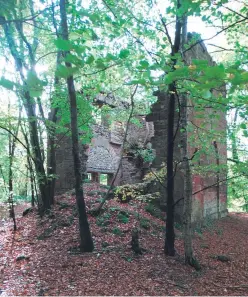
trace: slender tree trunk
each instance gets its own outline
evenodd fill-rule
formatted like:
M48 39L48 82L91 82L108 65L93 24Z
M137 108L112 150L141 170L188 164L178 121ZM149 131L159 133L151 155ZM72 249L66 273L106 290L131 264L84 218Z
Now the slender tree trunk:
M199 271L200 266L198 262L193 255L192 238L192 178L189 155L188 152L188 133L187 129L188 125L188 97L186 94L182 94L180 99L180 116L181 140L181 148L183 165L184 175L184 198L183 221L184 248L185 259L185 263L190 265ZM187 17L185 14L182 20L182 41L181 48L184 50L187 43Z
M56 160L56 131L55 126L57 122L57 116L58 108L52 108L52 102L50 102L51 106L51 111L49 115L49 119L52 124L51 128L48 131L47 153L47 174L49 178L49 195L51 204L54 204L55 189L56 177L55 178L56 172L56 165L57 167ZM61 53L60 50L57 55L57 63L56 61L57 66L57 68L60 63ZM54 85L56 90L58 86L59 82L59 78L55 76L55 81Z
M10 217L12 218L13 222L14 231L18 230L17 229L17 225L16 222L14 205L13 198L13 190L14 192L13 183L13 173L12 168L13 164L13 160L15 153L16 138L18 135L19 128L20 124L21 116L21 108L19 111L19 116L16 130L14 135L17 136L12 138L11 134L9 132L9 138L8 136L9 144L9 180L8 184L9 188L9 199L8 197L10 212ZM10 102L8 105L9 126L9 130L11 130L11 122L10 118L11 114L10 107Z
M174 129L175 109L177 97L176 83L174 82L169 85L168 91L169 90L168 118L167 135L167 206L166 229L165 245L164 249L166 255L175 256L175 250L174 243L175 239L174 224L174 171L174 141L175 137L174 133ZM179 53L181 41L181 32L182 28L181 17L177 16L176 19L176 27L174 44L172 47L171 57L172 65L173 70L177 62L177 58L174 56ZM180 4L179 0L178 0L177 5L177 9L180 9Z
M35 106L33 98L30 95L29 91L25 91L23 94L23 104L25 108L28 118L29 122L30 140L34 158L35 169L37 174L38 179L38 183L43 205L43 210L50 209L50 203L48 195L48 190L46 173L44 167L41 149L40 146L38 128L37 124L37 120L35 112ZM11 54L16 63L16 67L20 75L22 81L26 89L28 88L23 70L23 61L22 57L18 51L18 47L16 44L12 34L12 29L11 24L5 23L2 25L4 30ZM21 28L16 24L17 31L22 39L25 39ZM33 62L33 54L29 45L28 49L29 49L30 58ZM31 65L32 70L34 65Z
M33 184L34 193L36 193L32 197L31 203L33 207L35 203L35 195L38 207L39 212L42 216L43 211L42 206L42 200L40 200L36 183L35 173L33 167L31 157L31 152L30 145L29 141L28 136L22 124L21 126L21 130L24 137L26 143L27 153L27 159L28 167L30 174L30 179L31 185ZM32 190L32 185L31 188Z
M236 136L237 130L236 132L237 123L237 119L239 110L240 109L236 108L234 117L234 121L233 126L231 131L231 135L232 151L232 156L233 160L238 161L239 161L239 158L237 148L237 140Z
M34 207L35 205L35 187L34 182L35 184L34 174L31 161L29 155L27 155L27 168L29 175L30 184L31 194L31 206Z
M68 76L67 81L68 92L70 103L71 126L72 138L72 151L74 163L74 169L76 182L75 185L76 198L79 215L80 241L81 239L80 248L81 252L92 252L94 248L93 242L87 218L85 203L84 198L83 185L83 181L81 171L81 163L79 151L78 123L77 118L77 108L76 93L75 89L73 76ZM62 37L64 40L68 40L68 30L66 8L66 0L60 0L60 10L62 33ZM70 63L66 62L66 66L69 68L72 67ZM67 52L64 53L66 56Z
M188 153L188 137L187 124L188 112L187 108L188 104L188 100L187 95L182 95L180 103L181 103L180 115L181 115L181 129L182 133L181 140L181 147L183 164L184 174L184 199L183 222L184 247L185 263L191 265L197 269L201 268L193 255L192 238L192 222L191 224L192 218L191 216L192 212L192 177L189 158Z
M220 218L220 171L219 167L220 163L218 147L216 140L215 142L214 140L213 145L215 150L216 164L217 168L216 175L216 194L217 210L217 214L219 220Z
M43 162L43 158L40 146L38 129L37 126L37 121L32 102L32 98L30 97L28 93L26 93L25 96L27 103L25 106L28 116L29 120L30 140L34 156L35 156L34 161L34 163L35 169L37 173L39 189L41 196L42 200L42 204L43 210L46 210L50 208L50 204L48 190L48 183L46 175L46 173Z
M31 206L34 207L35 205L35 197L34 186L34 182L32 174L30 176L31 193Z
M165 250L166 255L175 256L174 240L175 242L174 221L174 161L174 129L175 107L175 100L176 100L174 92L175 92L175 86L171 84L169 89L171 92L169 99L168 114L167 142L167 189L166 187L167 193L167 208L166 227Z
M57 122L57 116L58 108L53 108L53 105L52 98L50 102L51 110L49 114L49 121L52 122L52 126L48 130L47 155L47 174L49 178L49 193L51 204L54 204L55 189L56 177L56 171L57 173L56 166L57 166L56 161L56 130L55 125ZM56 34L57 38L60 38L60 32L61 28L57 26L57 22L55 16L55 7L53 1L52 2L52 20L53 24ZM56 67L58 67L61 63L61 59L62 55L61 51L58 51L56 59ZM58 88L59 82L59 77L55 75L54 83L55 93L55 95Z
M10 217L11 217L13 221L13 226L15 232L17 229L16 219L15 216L15 212L13 198L13 179L12 164L13 156L9 155L9 188L9 196L8 200L9 200L10 213Z

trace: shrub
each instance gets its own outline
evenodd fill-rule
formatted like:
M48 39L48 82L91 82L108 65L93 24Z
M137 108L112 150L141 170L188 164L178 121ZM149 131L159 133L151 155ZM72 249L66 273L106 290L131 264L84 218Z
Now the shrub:
M149 203L144 207L145 211L146 211L152 215L153 216L160 219L165 220L164 216L160 209L155 206L151 203Z
M125 185L123 186L117 187L115 191L115 197L121 202L128 202L133 199L137 196L140 195L140 192L133 188L129 185Z
M122 236L123 233L122 232L118 227L115 227L112 231L113 234L120 236Z
M110 224L110 221L109 220L111 216L109 213L107 213L97 218L96 222L97 226L106 226Z
M148 219L142 218L140 221L140 227L145 229L149 229L150 228L150 224Z
M119 212L117 216L117 218L120 222L125 224L128 223L129 219L128 217L130 216L125 212L126 213L120 212Z
M159 182L163 184L166 178L166 169L165 164L162 164L163 167L160 169L155 171L151 171L145 175L146 176L142 179L145 181L154 181L159 180Z
M115 199L119 200L121 202L128 202L133 199L134 199L138 196L145 194L147 191L148 184L146 183L139 183L135 184L129 184L117 187L116 188L114 191Z

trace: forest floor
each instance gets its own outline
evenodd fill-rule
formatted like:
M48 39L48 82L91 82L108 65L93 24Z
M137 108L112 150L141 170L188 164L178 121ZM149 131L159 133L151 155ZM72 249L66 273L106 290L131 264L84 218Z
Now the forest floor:
M179 225L176 231L176 241L177 257L168 257L163 254L164 234L164 228L163 213L155 212L144 202L131 202L127 204L122 204L114 200L108 201L105 206L105 211L98 217L89 216L90 223L95 246L94 253L79 254L77 247L79 242L78 233L77 212L75 206L75 196L67 194L56 198L56 203L50 214L40 218L35 211L17 219L18 231L13 233L11 222L7 222L0 226L0 296L27 295L50 295L54 296L62 295L66 296L85 295L242 295L248 295L248 214L231 213L227 217L217 221L211 221L203 227L195 230L193 243L196 256L202 267L201 271L196 271L191 267L185 265L183 259L183 240ZM91 209L98 201L103 189L93 184L86 184L86 197L87 209ZM134 227L140 228L140 245L147 250L141 255L135 255L130 247L131 232ZM220 261L217 256L227 256L227 262Z

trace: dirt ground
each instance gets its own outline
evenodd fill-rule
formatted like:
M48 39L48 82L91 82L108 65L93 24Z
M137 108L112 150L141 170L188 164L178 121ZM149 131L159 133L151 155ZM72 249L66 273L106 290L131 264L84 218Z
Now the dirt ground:
M104 213L99 217L89 217L95 248L94 253L78 254L78 220L75 205L75 196L67 196L57 197L57 203L50 214L41 219L35 211L24 217L18 217L18 231L13 233L11 222L6 222L0 229L0 296L27 295L50 295L54 296L63 295L73 296L78 295L215 295L248 295L248 214L231 213L227 217L215 222L210 222L204 227L195 230L193 243L195 254L202 267L201 271L196 271L191 267L185 265L183 259L183 240L179 225L176 231L176 241L177 257L168 257L163 254L164 234L164 221L160 218L156 218L145 210L145 203L141 202L125 204L112 200L107 203ZM131 231L135 227L140 229L140 244L146 250L142 255L135 255L130 247ZM92 196L86 195L87 209L91 208L100 200L97 194ZM219 261L220 256L225 256L226 262ZM88 192L95 190L93 186L88 186Z

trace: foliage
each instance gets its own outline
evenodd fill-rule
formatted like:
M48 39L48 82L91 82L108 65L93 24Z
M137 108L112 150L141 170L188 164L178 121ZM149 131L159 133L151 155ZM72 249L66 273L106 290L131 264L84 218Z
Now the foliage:
M119 229L121 228L116 227L114 229L113 227L112 233L115 235L122 236L123 234L121 230Z
M155 171L154 170L150 170L150 172L149 172L144 176L143 180L146 181L156 181L156 180L160 182L160 183L164 183L164 182L166 178L166 168L164 164L161 165L163 166L159 169Z
M127 184L122 186L117 186L114 191L115 199L119 200L120 202L127 203L131 200L136 198L138 196L142 195L144 192L145 187L141 184L133 184L131 185Z
M149 203L144 207L145 211L146 211L152 215L153 216L160 219L165 220L165 217L162 211L156 206L152 203L151 202Z
M145 219L146 218L141 218L140 221L140 227L145 229L147 229L145 230L150 229L150 224L149 220Z
M109 218L110 220L111 216L109 213L106 213L101 216L97 218L96 223L98 226L106 226L110 224Z
M125 224L128 223L129 219L129 216L127 212L119 212L117 216L117 218L120 222Z
M152 148L142 147L141 146L137 144L132 144L134 145L129 145L127 151L128 149L128 154L133 154L135 158L139 158L144 162L151 163L154 159L155 158L154 151Z

